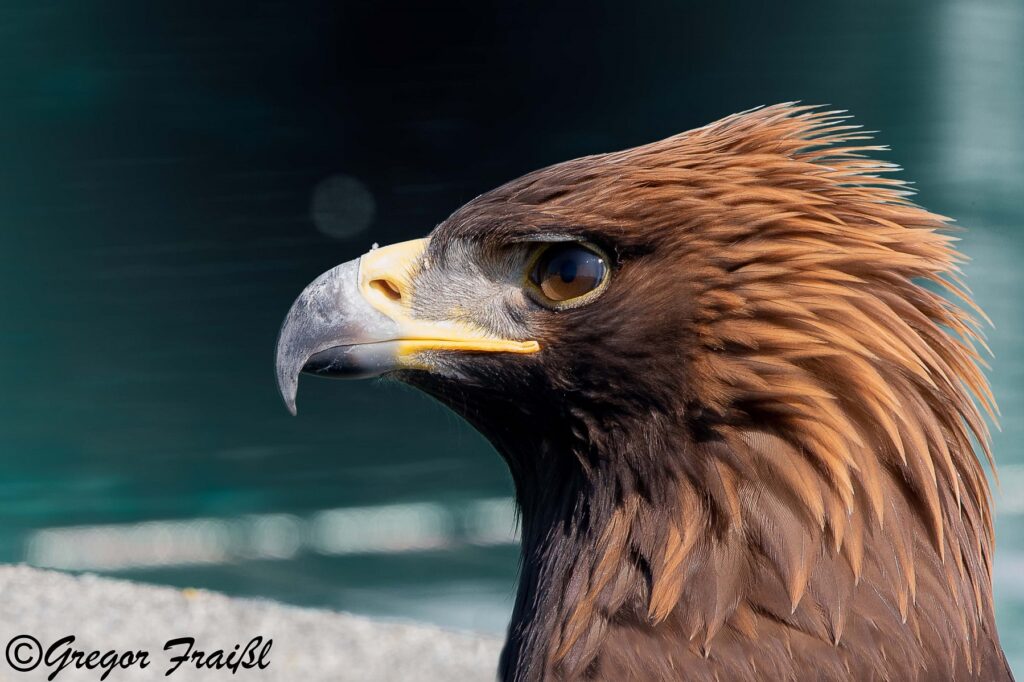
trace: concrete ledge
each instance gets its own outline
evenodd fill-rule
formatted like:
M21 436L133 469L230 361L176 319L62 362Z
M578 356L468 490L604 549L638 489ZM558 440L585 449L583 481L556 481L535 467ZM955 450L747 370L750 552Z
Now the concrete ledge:
M149 667L114 668L106 680L128 682L156 680L250 680L290 682L352 682L431 681L456 682L494 679L501 641L496 638L452 632L425 625L387 623L348 614L285 606L267 601L236 599L213 593L151 586L93 576L76 576L18 566L0 567L0 682L26 682L45 679L57 669L44 663L31 672L16 672L3 654L12 638L29 634L38 640L43 651L66 635L75 635L74 643L57 650L148 652ZM220 648L229 655L236 644L243 648L255 636L273 640L266 669L196 669L195 663L186 663L166 678L172 657L185 654L186 644L164 651L165 642L176 638L194 637L195 647L209 654ZM76 669L73 662L54 678L70 682L99 681L104 669ZM24 661L32 657L31 642L16 652Z

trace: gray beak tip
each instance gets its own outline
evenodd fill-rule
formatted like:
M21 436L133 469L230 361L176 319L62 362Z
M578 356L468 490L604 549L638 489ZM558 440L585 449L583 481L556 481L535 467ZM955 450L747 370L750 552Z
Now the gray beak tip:
M283 387L281 392L286 408L293 417L297 415L296 397L297 389L297 382L293 382L292 386L289 391Z
M276 360L276 376L278 389L286 407L293 417L297 414L296 399L298 385L298 376L302 361L289 357L283 344L279 344Z
M286 366L283 368L279 360L278 371L278 388L281 392L281 396L285 401L285 406L294 418L296 414L295 403L295 396L299 389L299 380L298 373L294 373Z
M360 260L356 259L335 267L321 275L306 287L292 305L279 332L275 361L277 385L286 407L293 416L297 413L295 404L300 374L305 372L319 375L354 378L376 376L394 367L395 339L399 338L396 323L373 307L362 297L358 283Z
M296 402L297 386L297 377L284 377L279 374L278 379L278 385L280 393L286 407L293 417L297 414Z

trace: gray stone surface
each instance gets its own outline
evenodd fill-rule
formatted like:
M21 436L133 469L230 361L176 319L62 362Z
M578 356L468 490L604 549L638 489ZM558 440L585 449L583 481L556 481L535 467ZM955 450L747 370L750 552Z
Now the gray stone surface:
M113 682L139 682L153 680L212 680L312 682L469 681L494 679L501 642L495 638L452 632L425 625L382 622L348 614L284 606L267 601L236 599L203 591L171 589L91 576L76 576L18 566L0 567L0 651L7 652L10 640L20 635L33 635L45 650L65 635L77 637L71 648L83 651L149 651L149 668L114 669L106 679ZM267 669L198 670L187 663L165 678L172 656L185 652L183 646L167 652L162 649L168 640L188 636L196 638L195 649L232 651L235 644L243 646L256 636L273 639ZM44 663L31 672L15 672L5 655L0 658L0 682L25 682L45 679L57 669ZM54 678L70 682L101 680L104 669L76 669L73 663ZM27 660L33 652L24 647L10 653Z

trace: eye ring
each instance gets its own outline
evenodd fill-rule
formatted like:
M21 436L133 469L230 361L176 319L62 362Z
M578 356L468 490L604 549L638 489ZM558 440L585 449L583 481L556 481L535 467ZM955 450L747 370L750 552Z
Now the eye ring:
M604 250L591 243L582 241L559 241L541 244L531 256L525 269L524 278L525 289L533 300L541 306L555 310L576 308L587 304L599 296L610 282L611 262Z

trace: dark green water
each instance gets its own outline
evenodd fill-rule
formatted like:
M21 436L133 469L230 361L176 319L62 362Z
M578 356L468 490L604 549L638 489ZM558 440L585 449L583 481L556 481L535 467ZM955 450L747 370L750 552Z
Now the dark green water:
M297 420L287 415L273 385L272 356L277 329L293 297L314 275L379 243L423 235L459 204L496 184L546 163L649 141L758 104L797 99L848 108L894 150L890 155L919 186L921 203L964 224L969 283L994 322L992 381L1004 415L994 448L1002 468L995 581L1003 643L1018 671L1024 668L1024 274L1024 5L1014 0L898 3L870 2L825 10L812 3L738 4L728 9L653 3L591 5L588 12L450 3L419 10L391 3L245 2L0 2L0 378L0 559L97 570L129 578L500 631L509 611L517 559L499 503L512 492L504 466L477 435L438 405L406 388L378 383L303 382ZM358 529L414 518L429 520L387 546L368 544ZM473 527L474 510L494 508L490 526ZM391 516L350 510L388 504ZM49 529L91 527L62 536Z

